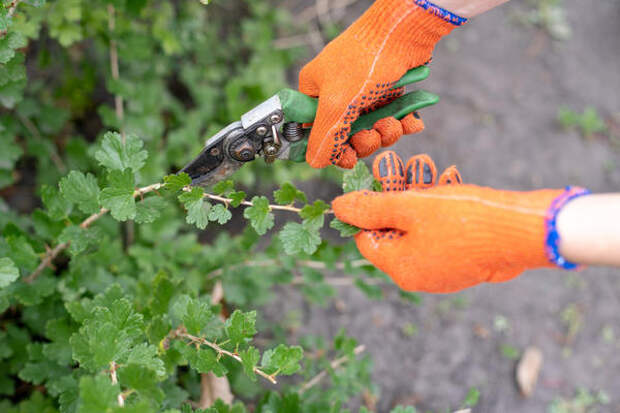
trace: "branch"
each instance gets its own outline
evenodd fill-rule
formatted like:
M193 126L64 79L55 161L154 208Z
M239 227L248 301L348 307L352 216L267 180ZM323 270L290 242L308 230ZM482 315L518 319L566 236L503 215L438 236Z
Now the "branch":
M70 242L65 242L57 245L54 249L47 251L38 267L28 276L23 280L27 283L33 282L42 272L46 267L50 266L53 260L57 257L59 253L65 250L69 246ZM93 223L110 211L102 207L100 211L86 218L79 226L84 229L89 227ZM133 198L140 197L147 193L159 190L165 185L161 183L157 183L134 190ZM284 210L299 213L302 209L289 205L277 205L269 204L270 210ZM233 199L206 193L204 197L223 203L228 206ZM322 263L318 262L308 265L312 268L326 268L325 266L321 267ZM253 206L253 203L249 201L243 201L240 205L247 206ZM362 260L364 263L360 262L358 266L368 265L368 261ZM331 209L324 212L324 214L334 214ZM183 191L190 191L189 187L185 187ZM341 264L343 269L345 264Z
M70 242L65 242L60 244L48 251L46 253L38 267L28 276L24 280L24 282L29 283L33 282L42 272L46 267L50 266L52 261L57 257L59 253L69 247ZM91 215L79 224L80 228L87 229L90 225L109 212L109 210L105 208L101 208L99 212ZM135 198L143 195L149 192L155 191L162 187L163 185L159 183L140 188L133 192L133 197Z
M228 356L232 358L240 363L242 363L240 356L235 353L226 350L222 348L215 343L209 341L203 338L194 336L187 333L184 327L182 326L176 330L172 332L171 336L172 338L179 337L184 338L190 340L190 343L196 343L204 345L209 347L214 350L220 355L224 355ZM266 379L275 385L277 382L274 375L270 375L266 373L262 370L255 366L253 369L255 373Z
M247 261L234 265L228 267L228 269L234 269L244 267L264 267L279 266L282 264L280 260L276 259L267 259L269 260L251 261ZM324 270L328 269L330 267L324 261L300 260L295 262L297 265L313 269ZM342 285L349 285L351 282L349 277L344 277L341 279L326 279L327 283L335 286ZM359 259L349 263L350 267L357 268L369 265L373 265L368 260L364 259ZM207 279L217 277L222 275L224 271L224 268L219 268L207 274ZM343 262L339 262L334 265L334 268L338 270L343 270L348 266ZM299 284L303 283L303 277L293 279L293 284Z
M295 207L292 205L280 205L270 204L269 207L270 210L280 210L294 212L298 213L301 212L301 208ZM221 202L225 204L225 205L229 205L233 200L232 199L216 195L205 193L204 197L212 200ZM253 206L253 203L249 201L242 201L239 205L248 206ZM187 187L183 189L186 191L191 191L191 187ZM333 210L329 210L324 213L326 214L333 213Z
M112 383L113 384L117 384L118 380L116 371L117 365L114 361L110 361L110 375ZM121 407L124 407L125 401L125 397L124 399L123 393L119 393L117 396L118 405Z
M298 392L300 394L302 394L309 389L317 384L326 377L328 373L328 369L325 369L308 381L301 386ZM334 360L330 364L330 369L335 369L337 368L349 360L349 356L343 356L339 358ZM358 355L365 350L365 345L358 345L353 351L354 355Z
M113 5L109 3L108 8L108 28L110 32L110 45L109 54L111 74L114 80L119 80L119 66L117 46L116 41L113 37L113 33L115 29L115 9ZM126 138L123 126L124 114L124 105L122 96L118 95L115 95L115 109L116 115L119 125L123 145L125 144Z

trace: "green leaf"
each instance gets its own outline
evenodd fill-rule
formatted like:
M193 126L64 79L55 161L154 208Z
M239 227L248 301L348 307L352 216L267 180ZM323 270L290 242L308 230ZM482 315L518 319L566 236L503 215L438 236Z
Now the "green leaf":
M148 155L146 151L142 149L144 143L138 137L130 134L126 135L126 141L123 145L122 138L120 134L116 132L107 132L104 136L100 149L95 152L95 157L101 165L110 170L124 170L130 167L133 172L136 172L142 168Z
M234 184L232 180L225 180L219 182L214 185L212 189L213 193L214 193L218 195L224 195L230 192L234 191Z
M201 302L197 299L190 299L187 303L184 314L182 318L184 324L189 334L196 335L200 335L202 330L209 322L215 316L210 309L209 305Z
M290 255L298 254L302 251L310 255L316 251L321 242L321 239L318 228L313 225L301 224L293 222L288 222L281 231L279 235L286 253Z
M82 228L79 226L72 225L63 229L59 237L59 242L71 242L68 249L71 255L75 256L86 250L88 248L93 245L97 245L100 241L101 233L97 228Z
M371 189L374 179L364 162L357 162L354 168L350 170L344 172L343 177L343 190L345 193L354 191Z
M244 191L237 191L230 194L229 195L229 196L231 200L231 205L235 208L239 207L244 200L245 200L246 194Z
M206 228L209 220L209 211L211 207L210 203L204 201L204 190L200 187L192 187L190 192L185 192L178 197L179 199L184 205L187 210L186 222L189 224L195 224L197 228L202 229Z
M168 175L164 178L165 188L166 189L172 192L177 192L187 186L191 184L191 179L188 174L183 172L178 174L172 175Z
M303 202L308 202L305 194L290 183L284 183L279 190L274 191L274 198L276 202L281 205L286 205L293 204L297 200Z
M383 298L383 291L380 286L376 285L367 284L364 280L357 278L354 283L368 298L378 300Z
M226 368L223 364L219 362L219 358L214 350L208 349L204 349L202 348L197 351L195 362L191 365L200 373L204 373L213 372L216 376L220 377L224 376L227 372Z
M222 225L228 222L232 217L232 213L222 204L217 204L210 209L208 217L210 221L215 221Z
M329 205L319 199L312 204L305 205L300 212L300 216L304 219L304 223L307 227L312 228L318 229L322 227L324 223L324 215L325 211L329 209Z
M15 281L19 278L19 271L12 260L9 258L3 257L5 258L0 258L0 288L6 287Z
M135 221L140 224L144 224L151 223L158 219L161 214L161 210L165 207L165 203L163 199L157 196L151 196L136 204L136 214Z
M240 352L239 355L241 358L243 367L246 374L252 381L256 381L256 375L254 369L259 361L260 359L260 354L258 350L254 347L250 346L245 350Z
M475 387L471 387L469 390L463 403L465 407L473 407L477 405L479 400L480 394L479 390Z
M359 228L349 224L343 222L336 218L334 218L330 223L330 227L338 231L339 231L341 237L351 237L357 234L360 230Z
M297 346L288 347L284 344L280 344L275 349L271 349L264 352L261 363L262 369L268 374L274 374L291 375L298 371L301 367L299 363L303 356L303 351L301 347Z
M251 201L252 206L245 209L244 213L244 217L249 220L252 226L259 235L263 235L274 226L274 216L270 211L269 200L263 196L254 196Z
M88 214L92 214L99 211L99 199L100 191L95 177L89 173L85 175L81 172L77 171L71 171L68 175L60 180L59 185L60 191L62 195L66 200L76 204L81 211Z
M135 390L144 396L154 400L159 403L164 399L164 393L158 386L159 379L154 371L141 365L129 363L129 364L119 369L119 380L121 384L127 388Z
M130 168L123 171L113 170L108 174L108 186L101 191L100 199L103 206L110 210L112 216L119 221L124 221L135 218L137 210L135 200L133 196L134 190L134 177Z
M9 247L9 256L18 268L30 271L34 270L38 264L39 260L39 256L35 251L32 246L24 236L18 236L12 235L6 237L6 241Z
M3 36L0 40L0 64L5 64L9 62L15 55L15 50L27 46L27 40L20 32L12 31Z
M46 185L41 185L41 199L47 211L48 215L52 220L58 221L67 217L71 211L72 207L72 203L63 197L56 188Z
M237 346L250 341L257 332L255 327L256 319L256 311L247 312L245 313L239 310L235 310L231 316L227 319L225 328L229 339L232 345Z
M98 375L94 377L85 376L80 379L79 388L79 398L78 402L77 413L99 413L113 410L117 405L117 396L120 392L120 386L117 384L112 384L108 376L102 375Z

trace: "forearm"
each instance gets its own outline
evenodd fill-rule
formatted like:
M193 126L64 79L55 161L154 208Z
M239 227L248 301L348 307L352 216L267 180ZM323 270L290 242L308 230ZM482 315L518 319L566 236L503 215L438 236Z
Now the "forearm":
M431 0L434 4L447 10L459 16L466 18L470 18L483 13L508 1L509 0Z
M576 263L594 265L609 265L620 266L620 194L596 194L577 198L565 205L557 216L557 227L560 238L560 252L565 259Z

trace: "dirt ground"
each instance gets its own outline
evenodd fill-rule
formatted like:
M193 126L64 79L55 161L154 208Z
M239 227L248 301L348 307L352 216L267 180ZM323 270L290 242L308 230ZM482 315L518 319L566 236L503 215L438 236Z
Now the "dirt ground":
M530 271L514 281L498 285L484 285L453 295L424 295L419 307L402 301L394 288L383 302L370 301L354 288L339 288L339 297L345 309L302 307L304 332L332 337L343 326L364 345L374 360L374 378L379 387L378 410L384 412L398 402L413 403L421 412L457 410L471 386L479 389L481 396L475 412L546 412L554 399L563 398L570 404L579 388L608 394L610 403L594 406L599 412L620 412L620 269L589 268L577 273L549 270ZM592 104L605 119L619 119L620 104L620 2L613 0L584 1L566 0L564 6L572 33L570 40L554 41L541 29L517 23L515 17L533 9L529 3L514 1L475 19L443 40L435 51L430 78L422 86L443 98L437 106L421 111L427 127L419 136L403 138L394 148L402 157L422 152L430 153L441 169L454 163L458 165L466 182L502 188L525 190L571 184L585 186L596 192L620 190L620 156L603 136L588 141L575 132L564 132L556 123L557 108L564 104L579 111ZM535 392L528 400L520 396L514 382L515 360L510 357L531 345L541 348L545 359ZM371 2L361 0L348 8L348 19L356 18ZM294 307L296 295L284 293L280 301ZM418 329L413 335L411 324Z

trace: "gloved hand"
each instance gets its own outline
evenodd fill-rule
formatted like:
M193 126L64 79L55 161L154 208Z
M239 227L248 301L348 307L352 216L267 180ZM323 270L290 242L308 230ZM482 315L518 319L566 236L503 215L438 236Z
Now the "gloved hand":
M574 269L574 264L564 261L558 251L559 240L555 226L556 216L562 206L572 198L589 192L580 188L568 188L564 190L543 190L528 192L503 191L471 185L463 185L458 171L452 166L441 175L436 186L436 167L428 155L419 155L410 159L405 166L396 153L389 151L378 156L374 161L373 170L375 176L382 184L384 192L361 191L348 193L335 199L332 205L336 216L342 221L364 229L354 237L361 254L390 276L403 290L442 293L452 292L484 282L500 282L510 280L529 268L557 266Z
M299 88L302 93L319 98L317 114L309 139L306 160L313 167L324 167L332 163L347 168L353 167L359 157L367 156L382 146L392 145L401 135L420 132L425 126L419 116L411 114L399 121L394 118L387 118L376 122L374 130L358 132L348 143L348 135L351 125L364 110L387 104L403 93L403 89L389 90L409 69L428 63L436 43L456 26L462 24L465 20L424 0L377 0L366 12L343 33L327 45L322 52L302 69L299 80Z

